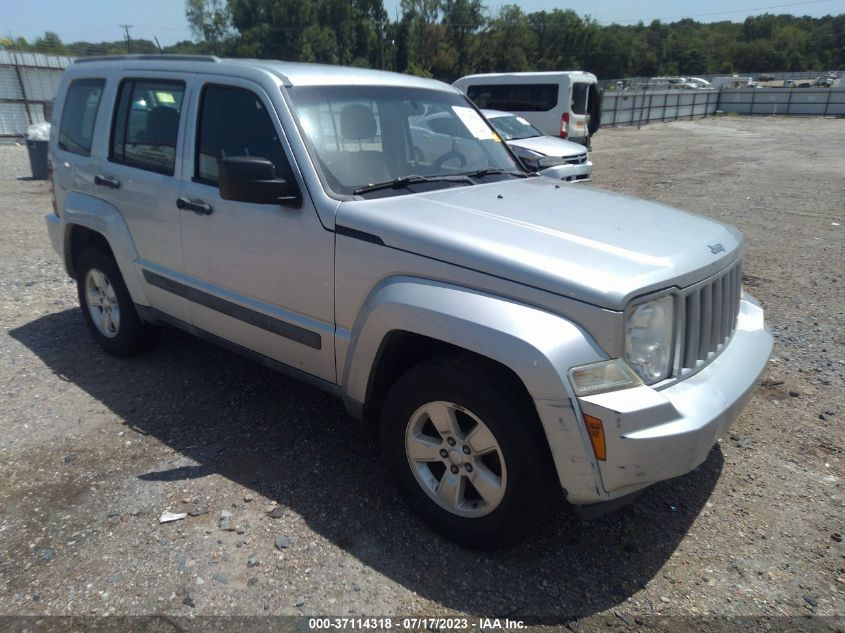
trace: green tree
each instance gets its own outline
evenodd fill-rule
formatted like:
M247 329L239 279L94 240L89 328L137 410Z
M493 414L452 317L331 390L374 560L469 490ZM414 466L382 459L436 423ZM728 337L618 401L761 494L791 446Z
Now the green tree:
M447 71L449 78L453 80L467 73L471 67L470 64L476 54L477 48L477 34L485 26L484 7L479 0L443 0L442 7L446 38L455 59L454 64Z
M585 59L587 48L595 34L595 24L588 20L584 20L571 10L555 9L551 12L541 11L529 14L527 19L533 33L536 44L536 58L533 63L538 70L564 70L580 67Z
M179 42L164 51L184 53L211 52L237 56L321 62L389 69L452 81L456 76L479 72L586 69L605 79L635 76L694 75L712 73L820 70L845 67L845 14L818 18L765 14L737 22L700 23L687 18L676 22L603 26L572 11L556 9L526 13L516 4L505 5L490 17L481 0L401 0L400 19L390 22L382 0L186 0L186 16L197 40ZM125 53L125 41L63 43L57 34L48 32L31 43L11 35L0 41L1 48L86 56ZM147 40L132 40L135 52L158 52L156 45Z
M617 25L611 25L598 31L596 37L592 40L590 52L584 68L603 78L630 77L633 66L632 62L633 40L633 30Z
M226 42L231 34L231 16L228 6L224 4L222 0L186 0L186 18L194 36L202 40L205 49L214 53L223 53L226 47Z
M496 17L491 20L485 34L476 65L476 71L481 72L520 71L534 70L534 64L529 60L536 59L536 38L527 16L518 5L503 5Z
M431 74L440 49L440 45L445 35L445 30L439 22L441 5L440 0L401 0L402 21L405 27L401 30L402 39L401 45L402 49L401 57L404 63L400 70L426 75Z
M741 72L758 72L763 69L774 71L782 70L786 61L779 51L776 51L771 41L760 39L750 42L742 42L737 44L733 53L733 57L736 68Z
M67 54L67 49L57 34L51 31L46 31L42 37L36 38L33 44L33 49L38 52L52 54Z
M337 64L342 62L339 43L335 30L327 26L320 26L317 24L312 24L306 28L303 34L303 49L299 57L300 61L323 63Z
M263 58L295 61L300 59L306 43L305 34L309 27L317 24L316 15L316 6L314 0L229 0L229 9L231 13L233 26L237 29L240 35L235 45L235 53L240 56L254 56Z

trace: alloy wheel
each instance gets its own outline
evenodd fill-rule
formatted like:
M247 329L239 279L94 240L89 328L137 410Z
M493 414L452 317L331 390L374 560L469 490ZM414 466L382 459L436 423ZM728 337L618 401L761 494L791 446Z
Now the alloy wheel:
M411 417L406 428L405 447L407 460L417 481L430 498L445 510L463 517L478 518L492 513L504 498L507 484L507 471L502 451L494 435L481 419L470 411L452 402L436 401L421 406Z

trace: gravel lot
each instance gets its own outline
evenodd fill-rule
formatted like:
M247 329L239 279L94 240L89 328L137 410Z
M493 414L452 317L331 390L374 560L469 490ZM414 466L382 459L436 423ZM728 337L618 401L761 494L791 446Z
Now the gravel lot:
M30 180L25 146L0 147L0 615L231 615L368 614L538 617L574 631L625 629L681 630L680 621L700 628L758 626L724 618L754 616L781 630L836 630L845 627L845 579L842 462L845 409L845 120L723 118L604 130L594 139L595 187L635 194L738 225L746 237L745 284L765 306L777 343L764 383L732 430L695 473L651 488L631 507L592 523L579 522L566 508L523 547L493 554L465 551L435 536L403 508L378 460L374 437L347 417L339 401L184 334L167 330L154 351L128 361L109 358L90 342L76 304L75 289L49 245L41 215L50 209L47 183ZM159 524L159 516L165 511L196 513L178 522Z

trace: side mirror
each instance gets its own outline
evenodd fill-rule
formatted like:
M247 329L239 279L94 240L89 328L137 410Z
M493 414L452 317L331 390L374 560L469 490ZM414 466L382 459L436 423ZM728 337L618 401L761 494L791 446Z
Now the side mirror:
M295 186L276 175L273 163L265 158L248 156L223 157L219 163L219 189L221 198L234 201L268 204L286 204L299 207L300 198Z

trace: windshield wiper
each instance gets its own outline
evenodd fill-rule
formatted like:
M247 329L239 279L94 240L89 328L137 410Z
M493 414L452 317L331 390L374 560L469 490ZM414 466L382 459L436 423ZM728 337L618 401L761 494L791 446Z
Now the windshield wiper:
M523 178L528 176L528 174L522 172L511 170L503 170L499 168L486 167L472 172L461 173L461 175L471 178L476 178L491 175L496 175L505 174Z
M410 175L384 182L367 185L353 190L353 195L358 195L385 189L397 189L406 187L413 184L436 182L456 182L469 184L473 184L467 175L462 174L453 176L449 175L435 176Z

